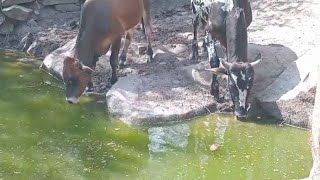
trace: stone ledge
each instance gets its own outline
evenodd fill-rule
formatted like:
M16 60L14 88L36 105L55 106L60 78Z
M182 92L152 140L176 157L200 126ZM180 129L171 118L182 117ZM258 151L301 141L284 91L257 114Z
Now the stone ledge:
M320 47L318 47L308 52L297 60L289 65L287 69L269 86L265 90L258 94L257 99L262 108L268 113L274 117L278 119L283 120L288 123L294 125L305 127L310 127L309 119L312 112L314 101L316 82L317 84L317 66L319 65L318 54Z

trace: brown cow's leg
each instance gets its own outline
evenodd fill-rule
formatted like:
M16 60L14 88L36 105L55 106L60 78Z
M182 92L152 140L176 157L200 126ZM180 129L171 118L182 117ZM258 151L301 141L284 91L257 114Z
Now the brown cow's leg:
M98 54L94 54L93 61L93 63L91 67L90 68L94 70L96 66L96 64L99 59L99 55ZM89 82L88 81L88 85L86 91L87 92L92 92L93 90L93 84L91 78Z
M128 49L132 41L133 35L133 29L130 29L130 30L126 32L125 39L124 47L123 48L122 52L120 56L120 59L119 68L123 68L125 65L125 63L127 59L127 55Z
M110 64L112 68L112 71L111 84L115 84L116 83L118 79L117 78L117 71L119 62L119 58L118 58L121 45L121 36L117 38L113 41L111 48Z
M151 44L151 36L152 32L151 21L150 8L150 4L149 0L144 0L144 9L143 18L143 22L145 29L145 33L147 40L148 45L147 49L147 53L149 57L148 61L146 62L149 62L153 60L153 50Z

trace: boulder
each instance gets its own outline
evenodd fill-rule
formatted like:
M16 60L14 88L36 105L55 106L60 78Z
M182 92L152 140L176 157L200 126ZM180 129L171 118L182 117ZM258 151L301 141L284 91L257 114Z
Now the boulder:
M194 83L185 77L182 73L166 72L161 72L163 73L152 74L144 76L134 75L124 77L120 77L118 81L108 92L106 96L108 112L128 124L135 125L158 125L182 121L196 117L210 112L210 109L216 110L214 106L215 102L207 89L200 85Z
M20 4L29 3L34 1L36 0L1 0L2 2L2 6L5 7L13 5L16 5Z
M60 80L63 80L62 76L63 62L65 56L69 56L73 54L76 38L74 38L66 44L60 48L57 49L45 57L45 58L42 64L41 63L41 68L45 70L47 72Z
M43 0L43 5L47 6L50 5L65 4L79 3L79 0Z
M78 11L80 10L80 6L75 4L57 4L59 5L55 5L55 9L56 9L61 12L71 12Z
M310 179L319 179L320 177L320 65L318 68L318 82L315 103L313 111L312 120L312 138L311 136L312 142L312 148L313 162L313 166L310 173Z
M43 57L47 55L53 51L60 47L60 43L55 40L51 40L45 37L41 37L39 38L38 38L34 41L32 43L28 48L26 52L32 56Z
M12 19L18 20L20 21L24 21L28 20L31 15L33 11L32 9L26 8L22 6L16 5L15 5L2 9L2 12L7 16Z
M64 45L76 36L74 32L66 32L65 30L56 28L50 28L48 29L44 32L39 33L33 32L32 31L38 28L42 28L40 26L34 27L25 26L19 30L20 34L24 36L26 35L26 30L36 35L34 41L28 49L27 52L32 55L40 57L38 56L44 57L51 53L53 51ZM15 31L18 32L18 29Z
M33 19L31 19L27 21L27 25L30 27L37 27L38 26L37 22Z
M318 53L320 50L320 46L308 52L297 60L290 64L286 70L269 86L264 90L257 95L257 99L262 108L269 114L277 119L282 120L290 124L302 127L310 127L309 119L312 112L314 102L315 90L316 85L318 76L317 73L317 65L319 64L318 57Z
M14 25L11 21L7 20L5 20L0 26L0 34L6 35L12 33L14 30Z

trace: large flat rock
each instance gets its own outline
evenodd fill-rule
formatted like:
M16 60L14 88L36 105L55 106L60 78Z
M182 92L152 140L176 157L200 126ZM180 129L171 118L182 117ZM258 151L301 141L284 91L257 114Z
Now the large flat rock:
M305 127L310 127L309 120L313 108L316 85L318 76L317 73L317 66L319 65L318 54L320 47L318 47L308 52L297 60L289 65L287 69L269 86L265 90L258 94L257 98L262 108L275 118L283 120L288 123L294 125Z
M195 83L186 77L183 71L177 71L175 70L170 72L164 72L142 76L137 75L120 78L118 82L110 89L106 96L107 98L107 103L109 112L118 117L128 124L139 125L154 125L166 123L170 123L184 120L210 112L209 108L215 110L215 103L207 88Z

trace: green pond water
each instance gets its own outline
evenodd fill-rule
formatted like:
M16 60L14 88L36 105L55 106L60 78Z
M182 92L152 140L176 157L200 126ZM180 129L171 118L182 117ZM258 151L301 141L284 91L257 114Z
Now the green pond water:
M0 179L64 179L68 180L89 179L213 179L296 179L308 176L312 161L308 138L310 134L308 131L262 122L243 122L237 121L227 115L207 116L187 123L163 127L141 128L132 128L116 120L111 120L105 110L105 106L88 97L83 97L78 105L68 105L64 98L63 85L41 71L33 65L18 61L23 56L3 51L0 55ZM213 144L222 144L217 150L211 152L209 147Z

